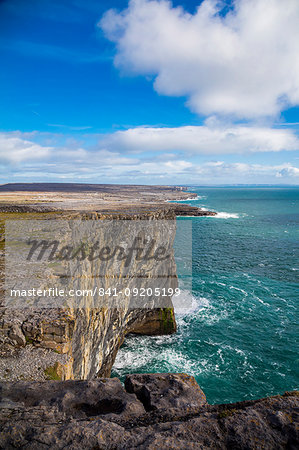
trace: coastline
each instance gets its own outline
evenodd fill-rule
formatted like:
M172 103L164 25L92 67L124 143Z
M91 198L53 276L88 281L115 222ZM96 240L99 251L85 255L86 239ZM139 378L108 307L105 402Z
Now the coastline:
M18 429L23 424L21 435L22 443L31 449L35 440L42 443L40 448L49 448L55 440L58 449L71 444L67 436L71 434L72 443L79 442L87 448L105 448L110 445L117 449L134 448L173 448L184 449L193 445L195 438L196 444L216 448L220 445L224 448L253 448L257 439L265 448L292 448L299 441L295 427L297 419L298 392L257 400L221 405L208 405L204 400L204 395L192 377L179 373L174 382L173 374L139 375L130 375L125 390L116 378L101 378L107 377L118 349L126 333L135 329L131 327L126 329L123 335L118 336L119 341L111 346L111 327L106 345L108 351L103 370L97 374L98 380L92 375L86 383L81 375L81 381L71 381L72 376L65 361L54 363L51 359L51 365L45 374L49 381L39 381L38 375L30 382L30 370L22 375L29 381L9 382L9 372L1 383L1 406L0 419L4 428L0 443L4 447L14 446L19 438ZM113 202L108 206L109 200L98 194L94 202L91 196L86 197L86 192L46 194L39 189L35 195L30 191L8 191L17 193L9 206L8 197L0 196L2 220L5 213L30 217L31 213L58 213L68 218L84 215L99 219L124 218L157 218L166 217L173 220L183 205L183 217L203 216L201 208L178 204L169 208L169 203L163 198L170 193L164 188L154 196L146 189L139 204L135 198L136 190L135 186L129 194L114 193ZM12 331L6 335L15 340L14 349L16 358L19 350L38 344L38 352L43 348L33 333L40 332L38 323L31 320L30 332L22 343L25 322L18 328L18 317L14 317ZM175 331L174 316L172 312L166 321L173 321L172 329L162 330L166 320L163 315L133 318L142 326L134 330L141 334L167 334ZM61 345L57 337L61 338L61 324L55 315L50 318L52 327L45 335L53 337L55 345ZM55 389L59 394L52 396L52 404L48 405L46 391ZM34 406L25 400L34 389L36 393ZM105 316L102 326L106 327L110 320L112 324L115 317ZM43 422L43 433L47 432L48 440L42 440L40 416ZM181 394L173 394L173 382ZM20 201L20 192L25 192L25 200ZM74 399L65 403L60 400L70 397ZM170 188L177 201L178 192ZM189 192L180 192L179 196L184 198ZM23 362L30 366L28 355ZM77 208L72 209L72 203L77 201ZM97 393L90 396L90 387ZM4 331L8 324L2 321ZM18 393L18 398L13 394L16 388ZM10 425L13 416L15 427ZM53 321L59 332L54 331ZM254 416L256 425L251 425ZM66 342L71 337L66 334ZM107 392L102 386L107 386Z

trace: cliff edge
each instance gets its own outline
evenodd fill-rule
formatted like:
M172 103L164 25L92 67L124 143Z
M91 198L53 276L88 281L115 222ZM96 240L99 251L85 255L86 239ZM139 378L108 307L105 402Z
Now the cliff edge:
M148 449L247 449L283 449L296 450L299 444L298 425L299 393L295 392L259 400L220 405L208 405L205 396L193 378L185 374L142 374L126 376L125 389L117 378L86 381L0 383L0 448L6 449L23 448L35 450L58 449L113 449L117 450Z

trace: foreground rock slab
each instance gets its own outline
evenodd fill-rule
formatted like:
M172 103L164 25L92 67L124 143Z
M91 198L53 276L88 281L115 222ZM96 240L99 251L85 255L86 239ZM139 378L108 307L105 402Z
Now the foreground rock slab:
M260 400L221 405L208 405L203 394L193 377L183 374L146 374L128 376L124 388L118 379L99 379L90 381L8 382L0 383L0 448L5 449L21 448L27 449L150 449L297 449L299 444L298 433L299 392L293 392Z
M138 399L143 403L147 411L158 410L162 410L169 411L169 409L181 411L183 409L192 411L192 409L207 404L205 395L196 382L194 377L184 374L158 374L135 374L126 376L125 387L128 392L136 394Z

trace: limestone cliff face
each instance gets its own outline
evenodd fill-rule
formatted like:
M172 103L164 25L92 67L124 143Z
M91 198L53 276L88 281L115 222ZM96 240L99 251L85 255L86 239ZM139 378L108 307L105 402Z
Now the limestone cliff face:
M141 304L129 295L119 295L115 307L110 303L116 300L112 298L106 298L103 305L95 304L94 299L87 296L79 299L77 303L72 302L61 308L39 308L34 306L24 309L11 309L3 307L0 313L0 340L6 375L1 372L1 358L0 362L0 377L11 380L26 379L89 379L100 376L109 376L117 352L127 333L152 334L170 334L177 330L170 296L162 299L149 300L147 304ZM142 219L156 223L154 240L171 250L171 272L175 274L175 265L172 247L175 229L175 217L173 212L159 211L115 216L94 213L72 215L73 220L86 220L91 227L96 227L100 220L112 225L100 229L101 239L107 245L112 245L114 237L111 227L118 221L130 219L126 227L120 228L127 234L126 238L132 238L136 232L134 221ZM177 275L160 279L157 286L157 276L162 269L153 259L144 265L144 261L135 261L134 274L143 269L143 276L139 278L134 276L128 277L124 264L120 264L116 274L114 266L105 264L104 270L104 287L119 290L147 287L165 289L178 287ZM103 272L103 268L98 261L87 261L71 266L72 276L78 275L75 285L81 289L92 289L97 282L93 274ZM38 357L40 368L39 374L26 368L36 357L38 351L44 354ZM75 231L70 228L70 235L68 239L74 239ZM15 366L20 367L16 374Z

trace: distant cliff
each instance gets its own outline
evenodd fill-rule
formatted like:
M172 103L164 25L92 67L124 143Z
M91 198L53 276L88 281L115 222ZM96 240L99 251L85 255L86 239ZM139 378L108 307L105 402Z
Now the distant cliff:
M83 213L92 211L103 214L127 214L134 215L139 212L154 211L172 211L177 215L189 215L200 216L215 215L216 213L186 204L172 203L165 203L169 201L179 201L197 197L196 193L188 192L187 188L176 186L147 186L125 185L84 184L72 183L11 183L0 186L0 213L10 212L21 213L79 211Z

